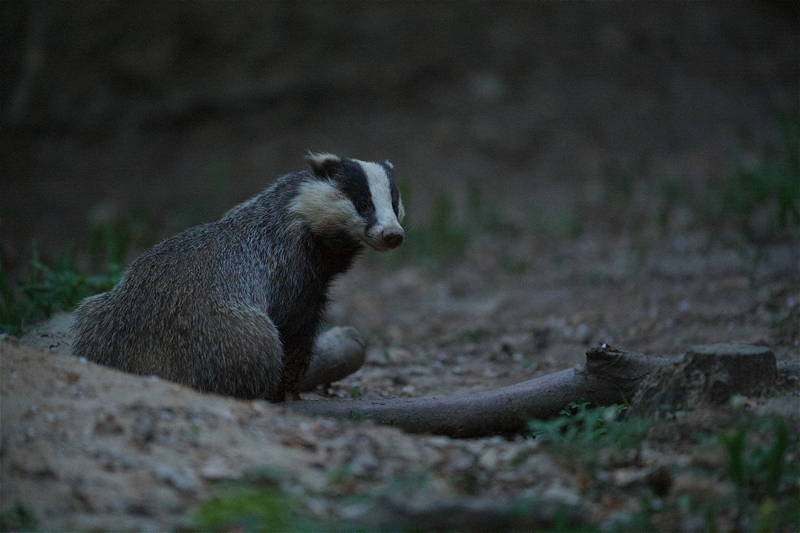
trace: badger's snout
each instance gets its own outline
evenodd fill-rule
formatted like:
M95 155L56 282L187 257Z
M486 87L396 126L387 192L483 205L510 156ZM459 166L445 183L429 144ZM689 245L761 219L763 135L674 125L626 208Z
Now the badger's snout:
M385 229L381 232L380 237L382 244L388 249L393 249L399 246L403 242L404 236L404 230L398 227L396 228L389 228Z

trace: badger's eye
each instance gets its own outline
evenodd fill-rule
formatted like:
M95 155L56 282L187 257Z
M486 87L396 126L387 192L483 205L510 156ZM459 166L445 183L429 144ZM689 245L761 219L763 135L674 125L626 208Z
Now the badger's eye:
M369 204L366 200L362 200L358 202L357 207L358 211L361 213L367 212L369 208Z

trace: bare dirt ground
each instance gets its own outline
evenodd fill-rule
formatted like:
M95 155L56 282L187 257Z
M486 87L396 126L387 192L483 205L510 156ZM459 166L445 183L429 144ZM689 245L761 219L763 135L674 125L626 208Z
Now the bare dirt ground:
M611 526L637 512L642 490L650 490L655 472L667 471L673 487L664 500L702 493L705 482L717 497L734 491L732 483L692 476L687 464L725 464L724 453L693 449L669 432L656 432L627 457L610 460L597 472L587 471L566 458L546 453L534 439L493 437L460 441L443 437L415 436L362 421L345 422L303 417L262 401L240 401L206 395L156 379L129 375L71 358L63 320L50 330L36 330L21 342L3 341L3 502L21 502L37 516L43 529L118 529L163 530L192 524L192 509L219 492L218 479L244 479L267 467L268 481L292 495L295 514L335 524L386 513L381 506L410 515L454 505L480 516L529 501L539 509L524 526L551 524L558 504L589 520ZM761 291L749 287L747 262L725 250L678 250L674 243L661 252L673 260L680 276L648 267L634 279L629 275L597 284L580 264L611 271L629 251L618 243L611 259L601 257L584 241L564 249L582 258L556 276L547 261L523 275L491 277L457 267L443 280L414 267L395 270L361 266L340 281L330 322L356 324L373 339L366 364L358 373L304 398L324 396L373 398L422 396L484 391L578 364L587 346L602 340L656 355L675 356L697 342L738 341L770 345L781 359L797 357L797 331L789 344L776 339L765 300L770 291L784 290L793 278L791 248L774 247L771 262L759 271ZM743 413L776 413L790 421L797 435L798 396L791 392L747 400ZM736 410L722 406L683 421L687 433L693 425L724 428ZM699 523L678 513L658 528L694 529ZM581 300L564 297L574 291L580 292ZM457 522L457 529L481 529ZM653 265L670 264L658 255Z
M334 286L328 322L357 327L370 342L365 366L347 379L305 395L307 400L430 396L484 391L580 364L587 348L601 341L650 355L677 357L694 344L734 341L769 346L780 361L799 358L800 248L792 237L748 239L738 223L719 216L717 202L736 167L757 168L760 157L781 147L777 118L797 104L797 12L781 4L561 5L314 5L302 7L174 3L155 12L125 4L88 3L80 7L4 2L4 30L18 36L4 44L4 69L15 73L16 92L3 86L2 268L14 279L26 263L33 236L47 259L69 242L81 267L92 265L82 236L103 225L123 224L133 237L128 257L190 223L207 220L265 187L278 174L299 169L306 148L393 161L407 192L409 253L394 259L368 254ZM526 436L461 440L412 434L362 421L316 420L261 401L243 401L206 395L162 380L125 374L69 356L63 316L23 338L0 340L2 428L0 466L4 529L173 531L203 526L210 502L236 501L250 519L231 528L250 531L264 514L282 529L531 530L576 520L603 529L701 530L713 514L717 530L755 529L766 502L745 518L737 515L737 485L724 474L728 458L718 441L695 436L730 431L739 417L773 416L787 422L793 443L800 437L800 397L792 390L768 391L721 406L681 410L621 454L602 449L588 459L574 450L564 453ZM428 221L443 209L437 198L449 198L454 212L438 235L465 243L450 255L412 245L437 233ZM756 226L772 215L773 204L751 215ZM791 532L797 522L785 517L774 528ZM797 486L780 493L797 500ZM75 40L74 27L92 28ZM469 191L481 190L480 208ZM791 447L786 462L799 460Z

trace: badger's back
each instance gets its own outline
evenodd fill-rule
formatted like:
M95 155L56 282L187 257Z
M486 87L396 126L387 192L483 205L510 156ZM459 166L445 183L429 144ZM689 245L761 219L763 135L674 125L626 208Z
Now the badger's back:
M293 342L312 344L326 299L326 282L317 274L307 232L301 225L291 221L284 203L303 176L296 175L284 178L262 194L231 212L219 221L191 228L165 240L135 260L119 284L109 292L86 299L76 312L74 353L93 361L138 374L157 375L204 390L244 397L264 396L261 386L250 386L265 380L242 374L242 368L232 369L220 368L219 356L233 352L253 354L249 362L236 355L236 366L256 371L261 355ZM278 352L262 371L274 387L280 379L281 357Z

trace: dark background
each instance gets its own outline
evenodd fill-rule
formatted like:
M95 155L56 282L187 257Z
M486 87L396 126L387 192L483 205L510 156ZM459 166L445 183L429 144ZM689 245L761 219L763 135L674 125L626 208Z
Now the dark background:
M82 251L91 227L123 221L134 233L132 254L175 231L214 217L269 185L279 175L303 168L306 150L337 152L362 159L390 158L404 184L411 221L425 219L437 194L448 195L463 218L466 183L476 184L523 228L537 221L571 221L585 230L630 231L608 212L608 199L620 178L641 214L656 208L668 183L695 199L710 195L739 166L754 166L763 153L780 147L779 117L796 110L798 94L798 15L796 2L654 3L431 3L25 2L5 1L0 4L2 46L0 232L4 268L12 271L27 263L33 238L46 258L67 249Z

